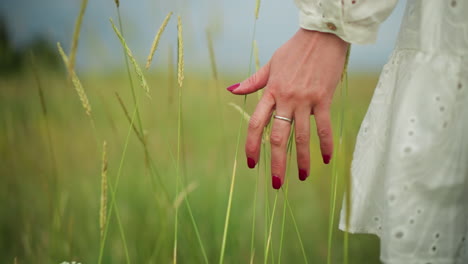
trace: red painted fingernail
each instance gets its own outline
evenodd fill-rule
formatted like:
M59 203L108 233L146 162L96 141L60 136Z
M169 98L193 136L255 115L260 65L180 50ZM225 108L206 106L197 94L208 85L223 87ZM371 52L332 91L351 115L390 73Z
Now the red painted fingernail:
M280 189L282 184L281 179L277 176L276 175L272 175L272 185L274 189Z
M329 164L331 157L330 155L323 155L323 161L325 164Z
M247 158L247 161L248 167L252 169L255 168L256 164L255 160L251 158Z
M232 92L240 86L240 83L236 83L238 84L235 84L231 86L230 86L226 89L230 92Z
M308 175L307 170L303 169L299 169L299 178L301 181L305 181L307 179Z

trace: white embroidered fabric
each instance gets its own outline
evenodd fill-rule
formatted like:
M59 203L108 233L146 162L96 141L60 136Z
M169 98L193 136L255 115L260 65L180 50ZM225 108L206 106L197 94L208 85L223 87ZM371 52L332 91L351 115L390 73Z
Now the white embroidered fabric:
M341 214L340 229L356 233L369 233L379 235L381 242L381 260L386 264L468 264L468 178L468 0L408 0L405 14L396 48L384 68L358 135L351 171L352 175L351 213L348 229L345 223L345 209ZM354 5L366 5L369 1L345 0L343 7L337 11L340 22L332 21L335 27L326 27L338 35L342 34L352 41L354 37L348 32L360 32L345 28L340 31L337 26L348 23L342 18L354 16L345 13L354 11L345 8L348 1ZM301 25L309 25L308 29L319 29L328 23L326 19L316 23L316 19L302 16L314 13L303 6L312 2L318 6L319 1L309 0L297 0L301 9ZM373 7L368 9L367 17L380 17L373 21L378 25L387 15L373 15L372 11L379 2L385 7L376 9L390 11L394 1L374 0ZM364 36L355 36L356 40L372 41L377 25L371 25L371 32Z

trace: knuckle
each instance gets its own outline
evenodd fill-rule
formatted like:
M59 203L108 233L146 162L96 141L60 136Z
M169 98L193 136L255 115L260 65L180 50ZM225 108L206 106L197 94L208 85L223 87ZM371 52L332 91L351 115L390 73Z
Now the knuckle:
M270 141L271 145L276 146L282 146L284 143L284 138L280 133L276 131L272 131L270 138Z
M279 96L283 99L285 100L289 100L294 98L298 95L297 94L294 90L286 88L285 89L281 89L279 92Z
M322 89L316 89L309 95L313 102L320 103L321 103L325 102L326 96L326 92Z
M257 131L261 129L262 129L262 124L259 119L255 116L251 116L250 121L249 119L248 129L253 131Z
M331 133L330 129L326 128L320 128L318 131L318 135L322 140L329 137L331 134Z
M258 79L258 73L253 74L251 77L250 76L247 80L247 84L250 86L255 85L257 83Z
M309 134L305 133L296 133L295 135L295 139L297 144L307 144L309 142L309 138L310 138Z

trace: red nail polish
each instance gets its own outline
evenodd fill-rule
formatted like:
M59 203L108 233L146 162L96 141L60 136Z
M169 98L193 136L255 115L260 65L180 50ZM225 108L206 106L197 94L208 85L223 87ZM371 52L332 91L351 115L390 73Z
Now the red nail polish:
M247 161L248 167L252 169L255 168L256 164L255 160L251 158L247 158Z
M280 189L282 184L281 179L277 176L276 175L272 175L272 185L274 189Z
M230 86L226 89L230 92L232 92L240 86L240 83L236 83L238 84L235 84L231 86Z
M308 175L307 170L301 169L299 169L299 178L301 181L305 181L307 179Z
M331 157L330 155L323 155L323 161L325 164L329 164Z

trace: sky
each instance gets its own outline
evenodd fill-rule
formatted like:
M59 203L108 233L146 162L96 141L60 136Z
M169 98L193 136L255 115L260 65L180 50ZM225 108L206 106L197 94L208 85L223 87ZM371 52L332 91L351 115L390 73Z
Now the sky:
M168 63L169 53L175 54L177 43L176 16L181 15L184 29L186 67L190 69L209 69L209 58L206 37L206 31L212 32L215 52L219 71L223 73L234 72L238 73L247 72L251 48L256 0L120 0L120 8L124 25L124 33L130 47L140 63L144 64L154 36L167 13L173 10L174 14L162 39L155 58L155 67L164 68ZM1 0L0 5L0 14L6 20L13 43L18 48L24 47L30 40L39 35L44 36L54 45L60 41L64 47L69 47L73 33L74 25L80 6L81 0ZM121 48L120 44L111 27L109 19L117 20L116 10L114 0L89 0L82 28L77 61L80 71L100 72L118 69L123 66ZM258 44L261 64L265 64L274 52L298 30L298 11L292 0L262 0L255 38ZM379 72L391 53L395 43L406 1L400 1L391 16L382 24L377 43L370 45L353 45L350 63L350 71Z

